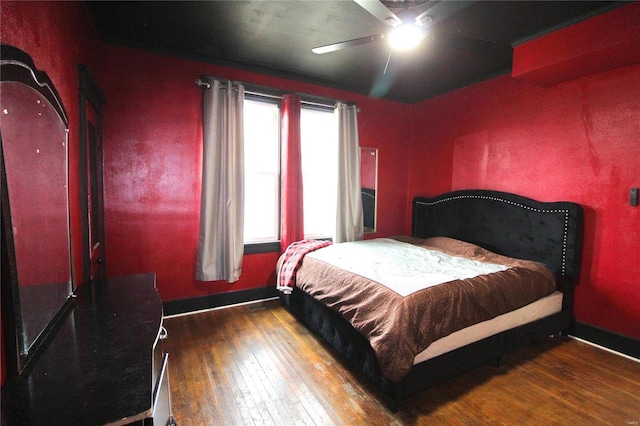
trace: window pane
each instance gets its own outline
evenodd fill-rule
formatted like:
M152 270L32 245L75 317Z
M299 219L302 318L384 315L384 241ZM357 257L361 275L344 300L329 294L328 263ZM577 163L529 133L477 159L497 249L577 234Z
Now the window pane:
M306 108L302 108L301 113L302 168L304 191L304 220L305 238L323 238L332 237L335 231L337 186L337 160L338 146L333 111Z
M244 103L245 193L245 208L244 243L254 243L278 241L280 229L279 212L279 106L275 103L245 99Z

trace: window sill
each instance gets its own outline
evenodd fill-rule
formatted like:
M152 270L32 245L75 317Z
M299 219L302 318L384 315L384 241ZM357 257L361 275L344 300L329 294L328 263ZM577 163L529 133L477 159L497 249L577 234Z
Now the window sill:
M268 253L269 252L280 252L281 248L280 241L273 241L275 242L244 244L244 254Z

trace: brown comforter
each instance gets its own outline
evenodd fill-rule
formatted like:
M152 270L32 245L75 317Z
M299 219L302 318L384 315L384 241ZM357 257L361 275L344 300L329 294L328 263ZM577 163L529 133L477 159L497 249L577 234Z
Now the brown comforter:
M362 334L369 339L371 345L376 354L383 375L393 381L399 381L407 375L413 364L415 356L436 340L468 326L481 322L526 305L553 292L555 288L554 275L539 263L505 257L471 244L444 237L438 237L421 240L404 237L404 241L427 248L439 250L452 255L465 257L480 261L510 266L507 270L467 279L456 280L417 291L405 297L376 282L307 256L297 273L296 286L342 315Z

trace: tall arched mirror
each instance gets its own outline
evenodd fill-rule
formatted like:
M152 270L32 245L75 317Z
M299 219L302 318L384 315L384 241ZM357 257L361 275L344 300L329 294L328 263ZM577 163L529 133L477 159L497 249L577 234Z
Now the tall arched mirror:
M364 222L364 233L372 233L376 232L377 207L377 179L378 157L378 148L360 147L361 173L361 187Z
M15 331L11 344L15 346L17 371L22 369L61 313L73 292L68 193L68 121L64 108L52 83L44 72L37 71L29 55L14 47L3 45L0 58L0 126L2 170L3 264L9 273L2 273L3 300L9 291L13 317L9 320Z

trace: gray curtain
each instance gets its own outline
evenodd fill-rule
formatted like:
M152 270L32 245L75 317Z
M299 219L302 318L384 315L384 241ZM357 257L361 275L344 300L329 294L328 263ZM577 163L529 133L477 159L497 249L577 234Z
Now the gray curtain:
M334 112L336 116L338 125L338 144L339 148L338 159L338 195L336 225L336 234L333 239L335 243L362 240L364 231L362 200L361 195L360 158L357 119L357 106L338 102Z
M244 86L227 81L209 80L210 88L203 89L203 162L200 225L196 272L196 279L203 281L225 280L231 283L239 279L242 269L244 213L244 158L243 112Z

